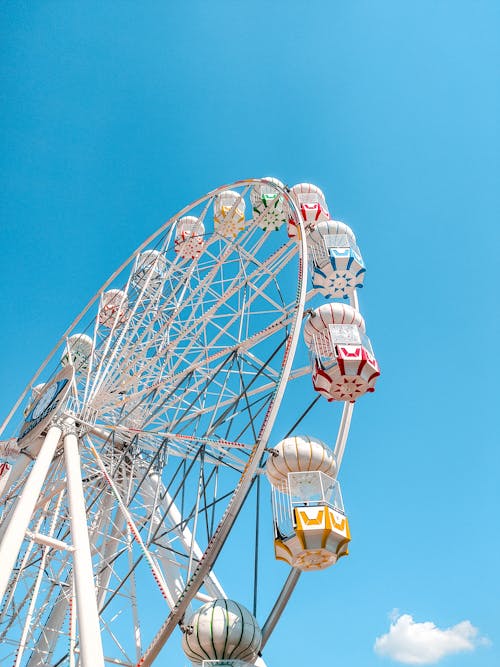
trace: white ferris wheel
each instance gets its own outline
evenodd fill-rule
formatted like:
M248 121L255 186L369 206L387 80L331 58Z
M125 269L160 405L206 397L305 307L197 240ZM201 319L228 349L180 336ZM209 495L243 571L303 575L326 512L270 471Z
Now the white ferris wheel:
M116 271L70 327L33 378L3 424L0 459L0 664L15 667L58 666L153 665L167 641L181 641L185 654L194 665L265 665L263 651L302 571L326 568L347 553L350 533L337 480L356 398L373 390L379 371L358 306L357 289L362 287L365 269L352 229L331 217L322 191L309 183L288 188L275 178L244 180L212 191L171 218ZM241 570L246 599L225 588L227 577L218 556L230 548L239 549L254 566ZM278 560L282 579L268 609L258 608L259 570ZM333 441L325 444L299 428L311 414L329 420ZM251 506L252 538L231 547L240 510ZM273 498L271 526L262 521L261 505L271 506L265 496ZM263 554L261 534L271 535L271 548Z

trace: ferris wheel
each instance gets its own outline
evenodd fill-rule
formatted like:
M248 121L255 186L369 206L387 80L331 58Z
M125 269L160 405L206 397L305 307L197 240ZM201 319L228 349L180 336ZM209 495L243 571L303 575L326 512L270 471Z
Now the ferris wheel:
M95 667L107 665L145 666L153 664L168 640L179 641L192 664L264 665L262 652L285 607L301 572L329 567L347 553L350 535L337 477L343 457L355 400L374 389L379 370L358 305L357 290L363 286L365 267L352 229L331 217L322 191L312 184L300 184L290 189L274 178L246 180L218 188L180 211L151 236L110 278L73 323L31 381L3 425L0 446L0 664L30 667L41 665ZM312 433L301 435L300 427L318 410L335 424L336 438L330 448ZM281 579L266 609L258 606L259 576L262 564L276 563ZM223 551L231 549L245 562L239 577L245 599L228 587ZM250 506L253 539L242 543L237 516ZM269 550L263 555L261 532L271 536ZM264 520L265 507L272 507L270 525Z

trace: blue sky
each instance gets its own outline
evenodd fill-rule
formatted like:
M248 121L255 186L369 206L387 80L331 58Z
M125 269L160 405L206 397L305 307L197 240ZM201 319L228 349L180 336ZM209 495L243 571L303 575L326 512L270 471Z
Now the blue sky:
M388 631L393 608L446 629L468 619L491 644L442 658L449 667L492 667L500 662L499 510L496 340L499 335L497 260L499 233L499 116L500 6L495 0L358 1L193 2L187 3L76 2L8 3L1 9L1 167L0 224L2 301L0 410L3 416L64 330L109 275L150 233L185 204L222 183L271 174L290 184L310 180L324 189L333 216L353 226L369 270L360 303L383 373L375 394L359 401L341 475L353 536L351 555L333 569L303 578L265 654L269 667L340 664L357 667L391 664L373 651L374 640ZM316 434L326 440L332 425L324 422Z

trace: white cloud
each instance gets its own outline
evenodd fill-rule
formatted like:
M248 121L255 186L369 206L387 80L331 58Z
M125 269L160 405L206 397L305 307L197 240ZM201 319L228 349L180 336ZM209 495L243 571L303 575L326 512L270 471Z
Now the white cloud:
M490 643L487 639L480 637L478 629L467 620L463 621L452 627L440 630L433 622L415 622L412 616L408 614L400 615L396 609L391 616L391 625L388 633L377 638L374 647L374 651L381 656L385 656L401 663L419 665L436 663L444 657L450 654L474 650L478 645Z

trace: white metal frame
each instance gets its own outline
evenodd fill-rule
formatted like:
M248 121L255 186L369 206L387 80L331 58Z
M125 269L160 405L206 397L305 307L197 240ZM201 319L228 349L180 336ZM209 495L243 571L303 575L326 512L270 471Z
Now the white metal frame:
M203 254L196 263L173 254L176 220L194 212L205 221L221 187L182 210L151 237L112 276L65 333L64 340L88 319L93 346L87 370L75 380L71 401L51 427L29 473L30 457L20 454L8 480L0 557L0 592L17 605L10 617L8 603L0 611L0 640L12 636L17 651L14 664L19 667L24 653L29 667L60 657L61 637L67 644L68 663L91 667L107 664L150 666L195 599L203 601L227 595L212 569L257 474L289 379L298 378L309 372L308 367L292 368L306 302L307 259L306 234L298 208L286 189L278 188L299 230L298 239L286 240L286 232L265 232L251 221L235 240L207 232ZM165 620L151 639L142 636L137 573L146 563L165 603ZM127 274L120 287L129 297L128 318L121 324L118 310L112 326L103 327L95 311L104 292ZM160 283L151 270L134 283L134 270L142 251L153 248L169 255ZM262 629L266 643L299 577L293 570ZM125 645L114 630L119 601L126 599L133 627L133 646ZM340 466L347 438L353 406L345 404L334 453ZM294 276L297 293L283 300L280 275ZM32 387L61 348L59 343L28 385ZM252 186L261 182L257 179L232 184L245 198ZM27 393L27 387L1 428L9 424ZM40 554L37 568L30 566L33 554ZM62 434L64 454L58 449ZM200 526L206 522L206 536Z

